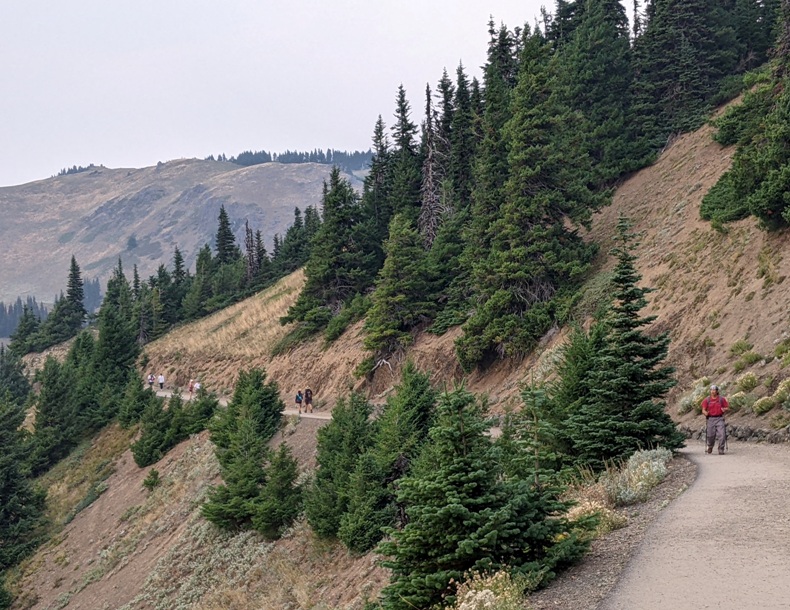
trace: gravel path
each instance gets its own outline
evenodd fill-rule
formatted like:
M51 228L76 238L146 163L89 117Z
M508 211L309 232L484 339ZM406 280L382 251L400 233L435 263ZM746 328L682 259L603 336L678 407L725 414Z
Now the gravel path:
M728 455L705 455L701 444L693 444L683 452L698 466L698 475L692 486L658 516L612 592L598 608L602 610L690 610L705 609L736 610L756 608L766 610L790 608L790 506L790 448L785 445L769 445L731 442Z

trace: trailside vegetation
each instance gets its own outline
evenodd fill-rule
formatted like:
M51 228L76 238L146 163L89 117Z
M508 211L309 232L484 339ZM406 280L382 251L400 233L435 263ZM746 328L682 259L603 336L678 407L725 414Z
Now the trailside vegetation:
M207 501L202 507L202 513L209 521L225 529L256 529L267 538L275 540L296 517L301 509L301 489L297 482L298 470L296 462L284 442L277 451L270 450L267 444L279 427L280 419L285 406L280 398L277 384L273 381L266 382L266 373L262 368L240 372L231 401L226 409L218 411L209 426L224 483L211 489Z
M656 317L640 315L650 289L637 286L640 277L636 270L633 251L635 237L630 231L630 222L621 216L617 228L617 244L612 252L618 261L611 284L614 301L588 332L578 328L573 332L558 368L559 378L551 390L552 400L542 401L534 407L535 416L547 438L545 445L559 455L559 463L601 470L608 464L626 459L637 450L661 447L672 451L682 446L685 441L665 410L665 396L674 384L673 369L665 364L669 339L668 334L651 335L645 330Z
M706 194L700 210L702 217L720 224L751 216L756 217L765 229L778 230L790 226L790 203L786 194L790 188L790 156L786 144L790 135L788 128L790 115L790 2L782 0L779 26L780 34L774 59L769 67L754 75L749 84L754 85L744 95L742 104L729 108L725 114L714 122L719 129L715 137L723 145L737 144L731 167Z
M390 538L379 546L379 552L388 557L382 564L392 570L391 583L383 590L381 606L387 609L429 608L441 602L452 604L456 587L471 573L493 573L504 568L516 574L528 574L537 583L551 581L557 570L581 557L586 547L563 514L568 507L558 499L559 488L507 475L495 443L488 437L489 422L481 402L462 387L439 396L436 419L412 472L399 482L398 501L405 505L406 523L402 529L389 529Z

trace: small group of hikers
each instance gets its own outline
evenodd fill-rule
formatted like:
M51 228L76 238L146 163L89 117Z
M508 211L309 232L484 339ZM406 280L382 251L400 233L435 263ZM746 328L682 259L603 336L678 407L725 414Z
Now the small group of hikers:
M295 399L295 403L300 415L302 412L303 405L305 413L313 413L313 395L312 391L309 387L305 389L304 394L303 394L301 389L297 390Z
M153 373L149 373L147 380L149 388L153 389L153 386L155 381L158 383L160 390L164 388L165 383L165 379L164 375L160 373L156 378Z
M706 453L711 454L718 440L718 454L724 454L727 446L725 422L724 416L728 412L729 406L727 399L719 394L719 386L715 385L710 385L710 393L701 403L702 412L706 419Z
M194 393L198 393L202 386L200 380L189 379L188 390L191 398Z

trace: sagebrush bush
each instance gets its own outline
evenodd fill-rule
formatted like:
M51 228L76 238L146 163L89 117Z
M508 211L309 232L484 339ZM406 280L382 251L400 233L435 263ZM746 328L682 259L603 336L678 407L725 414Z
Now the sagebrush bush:
M446 610L520 610L524 608L524 591L536 588L524 577L515 577L506 571L500 571L493 574L475 574L457 587L456 601L453 605L445 606Z
M595 529L592 532L593 539L598 538L614 530L624 527L627 523L627 519L625 516L608 506L603 502L596 500L584 500L570 509L567 514L569 520L574 521L586 517L595 517L597 522Z
M744 339L742 339L737 341L731 346L730 350L731 354L736 356L740 356L744 354L752 349L753 345Z
M780 382L777 388L772 397L775 403L780 405L788 401L790 397L790 377Z
M730 408L730 412L737 412L743 409L747 410L751 410L756 399L753 395L740 391L729 397L728 401Z
M748 367L764 359L762 355L752 351L747 351L740 356L739 360L735 363L733 367L736 372L740 372L744 370Z
M752 409L755 414L760 415L766 413L772 409L775 405L773 397L766 396L759 399L754 402Z
M748 392L754 389L758 385L759 381L756 375L752 372L748 372L743 375L737 379L736 384L737 388L743 392Z
M691 392L686 394L679 400L677 412L681 415L688 413L695 409L697 413L701 413L701 401L708 395L710 383L709 377L703 377L693 382Z
M649 494L650 490L663 480L667 473L667 465L672 456L672 452L666 449L660 448L653 450L644 450L634 453L621 468L610 467L601 476L601 481L609 499L614 506L623 506L645 501Z

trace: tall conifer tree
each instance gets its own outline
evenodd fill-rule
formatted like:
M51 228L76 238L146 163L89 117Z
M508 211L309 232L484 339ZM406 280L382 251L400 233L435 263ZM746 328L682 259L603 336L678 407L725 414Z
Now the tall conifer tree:
M587 379L589 395L575 412L571 413L567 425L573 445L573 454L580 463L602 469L607 460L627 459L636 450L662 447L673 450L683 446L684 439L665 410L665 396L674 384L673 369L665 364L669 341L668 333L650 337L644 330L656 316L639 316L646 303L645 295L651 290L637 286L641 276L636 269L633 241L635 237L630 231L630 222L620 217L617 228L617 245L612 251L618 260L613 279L614 304L609 313L602 348L593 357Z

